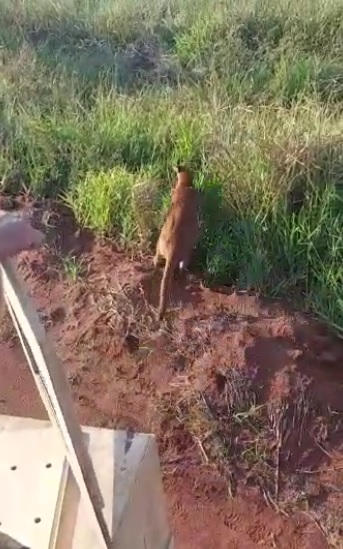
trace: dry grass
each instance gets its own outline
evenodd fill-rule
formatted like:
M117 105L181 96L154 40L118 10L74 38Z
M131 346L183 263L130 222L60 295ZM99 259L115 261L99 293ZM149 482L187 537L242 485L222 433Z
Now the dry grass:
M10 314L6 306L6 308L0 311L0 343L8 343L13 344L17 340L18 336Z
M308 472L297 468L297 464L312 444L307 435L314 429L318 445L322 439L316 421L317 411L311 409L311 396L308 378L300 376L290 394L277 401L259 404L259 393L255 390L254 375L241 370L230 368L218 375L215 381L215 388L202 392L196 391L187 376L180 376L179 382L173 385L170 396L163 396L158 409L167 423L181 426L194 442L194 451L203 465L214 466L227 481L229 495L233 496L239 485L254 486L259 488L267 504L287 516L295 511L309 512L312 507L311 490ZM325 505L320 507L320 526L326 531L332 547L336 547L333 540L338 536L339 526L331 516L331 509L326 509ZM329 417L320 419L321 431L332 432L334 426Z

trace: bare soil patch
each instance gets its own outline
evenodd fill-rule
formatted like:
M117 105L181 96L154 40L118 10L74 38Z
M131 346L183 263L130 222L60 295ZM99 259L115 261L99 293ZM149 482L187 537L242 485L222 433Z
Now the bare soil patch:
M343 547L341 519L343 512L343 342L329 334L313 319L287 310L279 303L265 303L253 295L239 294L226 288L210 290L192 275L174 281L173 308L162 325L156 324L155 315L161 273L153 274L151 258L130 258L108 242L97 239L77 228L68 212L52 203L35 203L20 198L19 205L30 209L37 224L45 227L48 242L40 251L20 254L18 265L66 370L71 386L80 421L89 425L153 432L157 434L169 510L177 548L222 549L279 548L319 549ZM45 416L17 338L8 319L1 325L0 342L0 412L41 418Z

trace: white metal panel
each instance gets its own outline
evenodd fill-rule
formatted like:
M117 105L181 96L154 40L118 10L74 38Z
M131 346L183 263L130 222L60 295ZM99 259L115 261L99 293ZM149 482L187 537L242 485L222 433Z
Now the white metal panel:
M23 422L21 428L11 428L14 423L10 418L0 416L0 532L4 533L13 538L25 547L32 549L48 548L50 535L54 517L64 458L63 446L58 436L51 427L35 428L30 428L31 420L27 420L26 426Z

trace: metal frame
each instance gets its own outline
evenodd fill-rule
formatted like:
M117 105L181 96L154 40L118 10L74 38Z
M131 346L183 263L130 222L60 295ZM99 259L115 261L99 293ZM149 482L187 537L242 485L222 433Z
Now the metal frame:
M38 315L25 291L11 260L5 260L0 265L4 295L11 316L19 336L25 354L38 389L51 421L60 435L65 448L67 469L65 473L67 479L69 467L78 486L83 501L88 512L88 518L98 538L99 548L108 549L112 546L110 534L102 512L103 502L93 467L74 408L67 380L62 367L39 319Z

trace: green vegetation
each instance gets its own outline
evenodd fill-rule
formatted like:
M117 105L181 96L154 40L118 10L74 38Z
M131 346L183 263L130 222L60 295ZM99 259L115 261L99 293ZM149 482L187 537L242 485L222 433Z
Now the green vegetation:
M209 279L257 289L268 295L300 297L304 305L338 328L343 329L343 219L342 196L343 172L343 5L341 0L241 0L196 0L24 0L0 0L0 166L3 189L13 193L28 187L37 195L64 196L82 222L95 229L112 233L126 245L144 244L153 237L168 201L173 162L188 162L197 172L197 184L204 194L204 231L198 252L198 261Z
M78 258L74 255L68 255L64 257L61 257L61 261L63 268L64 273L66 277L70 278L74 282L81 278L84 271L82 260Z

